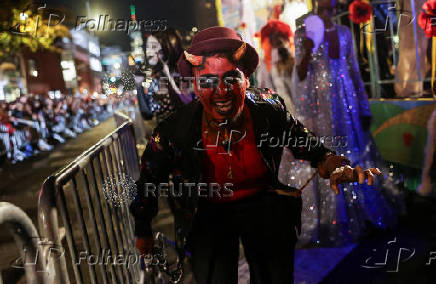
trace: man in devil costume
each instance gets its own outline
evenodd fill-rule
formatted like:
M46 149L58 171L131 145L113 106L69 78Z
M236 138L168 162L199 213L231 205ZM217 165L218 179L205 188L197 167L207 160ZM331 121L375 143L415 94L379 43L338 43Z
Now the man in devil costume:
M277 177L283 147L288 147L296 158L310 161L312 166L318 170L321 177L330 179L330 185L335 192L339 192L338 184L355 181L373 183L375 175L381 174L378 169L351 168L347 159L325 148L314 135L287 112L282 99L266 90L250 89L248 79L257 67L259 59L255 49L243 41L235 31L224 27L212 27L199 32L194 37L190 48L185 51L177 63L181 76L194 77L194 88L198 99L180 109L157 126L142 157L141 176L137 183L139 194L130 207L135 219L136 246L142 254L150 253L153 243L150 221L157 213L157 198L150 189L150 184L158 185L167 182L171 174L176 194L171 195L177 232L187 240L186 250L190 251L193 274L197 283L237 283L239 243L240 239L250 268L250 283L293 283L294 249L300 224L301 206L300 190L281 184ZM222 185L212 191L203 191L209 184ZM178 197L180 187L183 193Z

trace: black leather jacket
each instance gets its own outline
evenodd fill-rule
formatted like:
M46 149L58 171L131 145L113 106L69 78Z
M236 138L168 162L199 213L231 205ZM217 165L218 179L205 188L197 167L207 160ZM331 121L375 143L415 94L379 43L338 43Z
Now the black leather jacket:
M195 100L173 114L157 126L151 138L141 159L141 175L137 183L138 195L131 205L130 209L135 218L135 236L146 236L151 234L150 222L157 213L157 198L152 196L145 196L145 183L159 184L168 182L170 178L176 187L181 183L202 183L202 143L201 126L203 107L199 101ZM250 110L254 126L255 140L261 155L268 169L272 187L291 190L296 190L280 183L277 177L284 144L291 150L295 158L311 161L311 165L315 168L329 150L320 143L316 146L308 147L307 143L317 138L299 122L287 113L282 100L279 96L266 92L265 89L248 89L244 105ZM170 199L170 204L175 215L176 230L178 230L186 236L189 234L198 203L198 197L194 195L190 196L184 194L180 197ZM296 224L300 224L301 204L301 198L291 198L295 201L292 206L296 206Z

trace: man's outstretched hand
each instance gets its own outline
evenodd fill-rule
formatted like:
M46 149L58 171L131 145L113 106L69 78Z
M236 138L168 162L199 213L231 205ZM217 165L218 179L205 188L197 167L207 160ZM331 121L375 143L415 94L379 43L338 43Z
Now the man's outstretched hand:
M142 256L144 256L152 253L152 249L154 244L154 240L153 237L149 236L151 237L137 237L136 240L136 246Z
M338 185L343 183L352 182L359 182L359 184L364 184L366 179L368 185L372 185L374 182L375 175L380 175L381 173L379 169L375 168L370 168L365 170L361 167L357 165L354 169L348 165L350 164L349 160L344 157L331 154L327 155L323 162L320 163L318 167L319 173L321 177L330 179L330 186L333 191L337 194L339 193L339 189Z
M371 168L364 170L361 166L357 166L353 168L347 165L347 166L337 168L336 170L331 173L330 178L330 186L333 191L337 194L339 193L339 189L338 185L342 183L353 182L359 182L359 184L364 184L366 179L368 185L373 185L374 181L375 175L381 175L381 171L377 168Z

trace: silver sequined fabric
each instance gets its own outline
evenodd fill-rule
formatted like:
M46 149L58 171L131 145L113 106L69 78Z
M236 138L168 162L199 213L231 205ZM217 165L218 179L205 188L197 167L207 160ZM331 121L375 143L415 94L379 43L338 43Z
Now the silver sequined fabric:
M363 130L360 121L360 115L371 115L367 98L360 75L356 58L354 52L351 34L347 27L338 25L337 30L340 42L340 56L337 60L328 57L328 42L324 41L312 56L306 80L300 81L294 67L292 82L292 101L295 110L292 114L319 137L327 147L348 157L353 165L360 165L365 168L378 166L382 167L381 160L369 132ZM328 180L323 180L316 175L314 180L303 190L302 232L299 238L299 245L314 243L318 245L338 246L353 242L365 233L368 222L377 227L384 228L395 225L397 218L397 211L393 209L401 198L398 190L387 176L383 184L379 182L374 186L360 185L356 183L342 186L340 194L336 196L329 186ZM309 179L315 170L310 168L309 162L294 160L290 151L284 151L279 173L279 179L284 183L299 188ZM303 31L298 29L295 36L296 56L296 63L300 62L303 55L302 45Z

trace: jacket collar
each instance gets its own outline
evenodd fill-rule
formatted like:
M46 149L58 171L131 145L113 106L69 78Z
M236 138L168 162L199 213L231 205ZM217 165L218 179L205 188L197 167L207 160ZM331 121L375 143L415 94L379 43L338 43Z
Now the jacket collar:
M257 103L253 101L248 98L246 98L244 102L246 108L247 106L250 111L252 119L256 145L261 145L258 149L265 162L270 170L273 170L269 162L265 159L264 154L268 151L268 147L266 143L259 144L264 133L268 133L270 126L270 122L267 115L265 115L265 110ZM197 147L203 149L202 135L201 131L203 108L202 103L198 100L192 101L192 109L191 116L189 121L191 121L190 132L191 132L189 137L192 137L190 142L193 147ZM196 159L200 164L201 155L202 151L194 150Z

